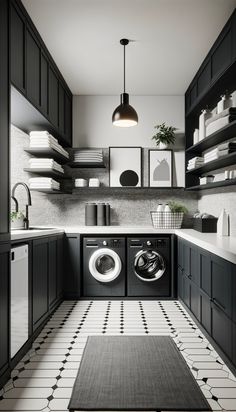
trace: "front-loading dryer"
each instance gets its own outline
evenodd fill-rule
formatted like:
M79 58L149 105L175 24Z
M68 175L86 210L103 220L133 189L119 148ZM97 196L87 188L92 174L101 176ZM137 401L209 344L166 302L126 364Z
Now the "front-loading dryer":
M120 237L113 238L107 237L96 238L90 237L83 238L83 297L125 297L125 239Z
M156 238L148 237L141 237L137 238L128 238L127 243L127 264L128 268L127 273L127 292L128 296L146 296L164 298L171 296L171 265L170 258L171 260L170 246L171 242L169 237L160 237Z

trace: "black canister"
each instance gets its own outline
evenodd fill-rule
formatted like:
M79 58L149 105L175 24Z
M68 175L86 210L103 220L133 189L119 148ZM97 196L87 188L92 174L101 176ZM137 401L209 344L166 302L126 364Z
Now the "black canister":
M86 203L85 208L85 225L88 226L93 226L97 225L97 205L94 203Z
M106 206L106 225L109 226L110 226L110 204L107 203L105 206Z
M106 207L105 203L98 203L97 206L97 225L101 226L105 226L106 224Z

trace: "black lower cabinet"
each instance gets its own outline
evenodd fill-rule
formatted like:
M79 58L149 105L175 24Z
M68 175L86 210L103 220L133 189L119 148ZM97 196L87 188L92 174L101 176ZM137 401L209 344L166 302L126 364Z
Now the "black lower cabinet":
M69 234L66 238L66 263L64 266L64 290L65 298L70 299L75 299L80 297L81 295L80 270L80 253L81 255L80 248L80 236L76 235L70 236Z
M33 330L34 332L47 315L48 309L48 238L42 238L33 241L32 260L32 280L33 288L32 292L33 314Z
M178 271L178 297L181 299L183 299L183 273L181 268L179 266Z
M232 347L232 357L234 366L236 367L236 324L234 323L232 323L232 333L233 337L232 342L233 342Z
M191 281L190 290L190 304L191 310L197 319L200 320L200 298L199 287L192 282Z
M213 338L224 352L231 360L232 358L232 322L224 313L224 312L213 303L212 304L211 310L212 324L212 336Z
M49 239L48 244L48 278L49 290L48 294L49 304L49 309L51 309L55 303L57 299L57 237L54 237Z
M57 241L57 287L57 299L62 299L63 297L64 292L63 287L64 266L64 243L65 245L64 239L64 235L60 235L62 236L58 236Z
M190 308L190 297L191 293L190 288L190 281L188 277L189 276L183 275L183 300L186 305Z
M1 377L5 372L8 368L9 364L9 295L10 261L10 243L0 244L0 388L1 386Z
M200 293L200 321L202 325L209 334L211 335L211 301L209 297L205 294L201 292Z

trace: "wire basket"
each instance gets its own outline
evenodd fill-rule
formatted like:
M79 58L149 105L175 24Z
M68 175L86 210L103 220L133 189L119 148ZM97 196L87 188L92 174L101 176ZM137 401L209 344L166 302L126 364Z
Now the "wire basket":
M164 212L150 211L152 222L154 228L159 229L180 229L182 225L184 213L182 212Z

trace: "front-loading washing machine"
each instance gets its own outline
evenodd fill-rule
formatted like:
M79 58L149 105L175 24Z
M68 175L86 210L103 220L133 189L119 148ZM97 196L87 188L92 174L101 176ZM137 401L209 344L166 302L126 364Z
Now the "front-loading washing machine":
M107 237L96 238L90 237L85 237L83 241L83 297L125 297L125 273L126 269L125 254L125 239L120 237L113 238Z
M156 238L148 237L140 237L138 238L128 238L127 243L127 264L128 268L127 273L127 292L128 296L148 296L153 297L166 298L171 296L171 253L170 249L171 243L169 237L160 237Z

